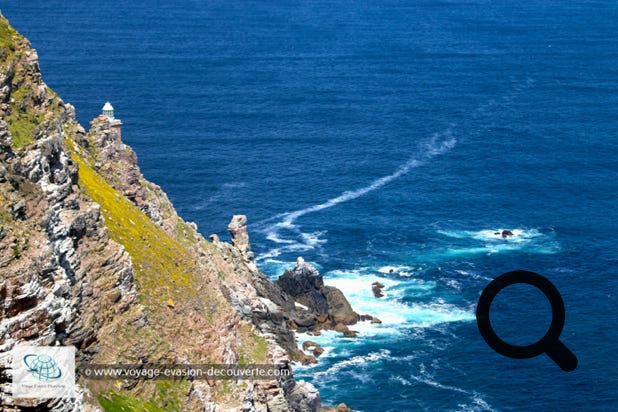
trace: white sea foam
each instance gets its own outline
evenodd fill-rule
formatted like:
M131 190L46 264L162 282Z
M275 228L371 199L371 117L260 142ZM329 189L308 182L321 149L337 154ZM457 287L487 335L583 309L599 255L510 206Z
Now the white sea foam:
M351 368L353 369L357 367L365 367L373 366L382 360L390 358L391 352L385 348L377 352L371 352L365 355L354 356L354 357L337 362L330 366L327 370L314 373L314 378L319 378L323 376L333 376L345 369Z
M462 289L462 283L454 279L445 278L443 280L449 288L459 291Z
M461 230L439 230L436 232L449 237L463 239L467 238L485 241L500 241L514 243L524 242L543 235L536 229L531 229L527 230L523 229L513 229L498 228L494 229L485 229L477 231ZM512 236L502 238L502 232L505 230L511 230Z
M385 274L396 274L400 276L407 277L412 276L415 269L409 266L403 265L397 266L383 266L377 269L378 272Z
M436 282L409 278L405 280L400 280L354 271L331 271L326 274L325 281L326 285L334 286L341 290L348 299L354 310L362 314L370 314L379 318L383 324L372 324L368 322L362 322L352 327L353 330L359 331L361 336L383 336L401 333L401 327L426 327L441 323L473 320L474 316L471 310L462 308L437 300L431 303L412 303L402 302L401 299L413 292L424 292L429 293L436 288ZM375 297L371 288L372 282L379 282L386 286L381 290L385 297L379 298Z
M242 188L247 187L247 183L243 181L239 181L241 182L227 182L221 185L223 186L220 186L224 189L231 189Z
M544 234L536 229L509 229L514 235L503 238L502 231L507 229L497 228L495 229L484 229L476 231L462 230L438 230L437 233L455 239L468 239L472 241L482 242L482 245L478 246L459 247L457 246L444 249L428 255L429 259L434 259L458 257L470 255L488 255L502 253L509 253L519 251L524 251L529 253L546 254L551 254L556 253L559 247L553 236Z
M389 377L389 381L391 381L397 383L398 383L403 386L411 386L413 385L411 382L399 375L393 375Z

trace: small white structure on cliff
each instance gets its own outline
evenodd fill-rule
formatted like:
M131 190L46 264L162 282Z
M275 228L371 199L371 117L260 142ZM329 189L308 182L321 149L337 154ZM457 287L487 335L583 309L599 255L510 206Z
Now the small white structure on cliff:
M106 102L102 109L102 114L106 116L111 120L115 119L114 118L114 109L110 102Z
M114 117L114 109L110 102L106 102L102 109L102 115L108 117L110 123L110 127L113 131L117 133L117 139L120 140L121 136L121 128L122 124L121 120Z

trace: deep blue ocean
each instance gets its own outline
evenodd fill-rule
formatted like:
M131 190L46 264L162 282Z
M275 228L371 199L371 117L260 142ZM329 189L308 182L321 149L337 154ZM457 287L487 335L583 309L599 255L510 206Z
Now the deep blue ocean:
M108 99L123 122L123 139L135 149L144 175L166 190L181 216L197 223L202 234L217 233L229 239L226 228L232 214L248 214L252 244L262 270L274 278L301 256L317 265L328 283L342 288L357 311L380 317L382 325L358 324L359 337L350 340L328 332L313 338L327 349L316 366L297 368L296 375L317 385L326 404L343 402L360 411L618 411L618 307L616 303L618 251L618 3L611 1L343 1L295 2L161 1L123 2L83 0L78 2L0 0L0 10L38 51L44 80L77 110L78 119L86 126ZM514 268L535 271L549 278L562 293L567 317L561 339L577 356L580 364L574 372L563 372L545 355L520 361L496 354L480 337L474 314L478 296L491 279ZM522 284L504 289L492 306L492 321L499 335L512 344L530 344L542 337L551 321L551 306L538 290ZM373 281L383 282L385 297L376 300L370 289ZM509 228L515 235L505 240L494 232Z

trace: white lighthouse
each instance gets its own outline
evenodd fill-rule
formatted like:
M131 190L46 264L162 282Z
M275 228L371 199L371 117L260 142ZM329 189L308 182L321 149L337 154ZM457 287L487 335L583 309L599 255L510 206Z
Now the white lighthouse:
M102 109L102 114L106 116L111 120L114 120L114 109L110 102L106 102Z
M120 119L116 119L114 115L114 109L110 102L106 102L102 109L102 115L107 117L109 120L109 124L112 131L116 133L116 138L120 143L121 135L121 129L122 123Z

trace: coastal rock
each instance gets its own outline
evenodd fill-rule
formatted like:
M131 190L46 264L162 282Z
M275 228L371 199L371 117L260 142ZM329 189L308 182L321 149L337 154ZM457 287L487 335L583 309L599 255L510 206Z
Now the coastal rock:
M331 286L323 286L322 291L326 299L328 310L328 319L336 323L342 323L346 325L352 325L356 323L360 320L360 315L353 310L348 300L340 290Z
M298 381L292 389L287 397L289 405L291 411L300 412L314 412L319 411L320 405L320 396L318 391L310 384L304 381Z
M329 309L325 295L323 290L324 286L323 279L316 268L299 257L296 265L293 269L285 271L283 275L280 276L276 282L281 288L285 292L294 298L294 300L309 308L312 313L318 316L327 314Z
M232 241L234 245L241 253L246 260L253 268L255 267L254 260L254 255L251 249L248 232L247 223L247 217L244 215L234 215L228 226L228 229L232 237Z
M316 358L320 356L320 355L324 353L324 349L317 343L312 341L304 341L302 345L303 350L311 352Z
M138 310L131 257L120 244L110 238L98 205L82 193L77 186L78 169L65 145L62 131L76 120L61 100L48 92L47 86L41 81L36 54L24 39L16 35L9 39L15 52L11 57L5 54L0 77L3 93L10 97L2 109L5 116L18 112L24 122L36 119L36 126L28 133L0 119L0 199L10 199L10 202L0 202L0 213L3 217L0 235L0 352L8 352L16 345L26 343L34 345L71 345L77 347L77 361L89 361L100 351L104 330L119 313L127 313L128 308ZM13 400L10 391L7 357L0 357L0 404L8 411L30 406L39 410L82 410L81 400Z
M372 291L374 295L376 298L380 298L384 296L383 292L382 294L382 290L385 286L385 285L379 282L373 282L371 286L372 287Z
M324 285L322 276L316 268L299 257L295 267L286 271L277 279L276 284L296 301L305 306L308 310L301 310L292 318L297 325L310 329L317 328L334 328L337 324L348 325L354 324L360 320L360 315L354 312L348 301L340 290L334 287Z
M353 410L348 407L347 406L346 404L342 403L338 405L334 408L334 411L337 412L354 412Z

